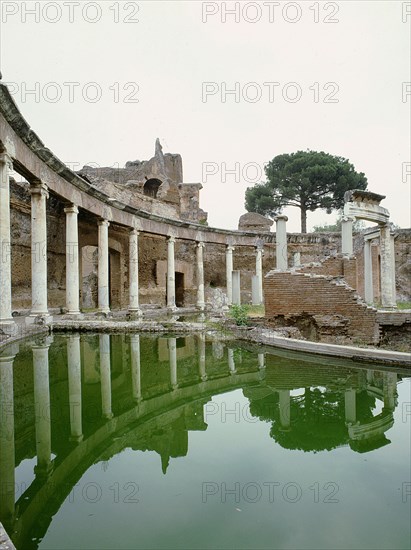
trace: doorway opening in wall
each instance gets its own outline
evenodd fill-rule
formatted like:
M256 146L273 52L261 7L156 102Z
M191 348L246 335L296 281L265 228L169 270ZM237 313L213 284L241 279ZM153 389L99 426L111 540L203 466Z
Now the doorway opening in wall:
M179 307L184 307L184 273L180 272L175 272L175 294L176 306Z
M109 252L109 290L110 308L117 309L121 309L121 280L120 257L120 252L110 249Z

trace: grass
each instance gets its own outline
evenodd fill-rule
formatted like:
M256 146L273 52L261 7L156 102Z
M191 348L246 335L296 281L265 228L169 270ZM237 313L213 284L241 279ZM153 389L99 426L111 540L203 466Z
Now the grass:
M411 302L398 302L397 305L398 309L402 310L407 309L411 309Z
M247 310L248 317L254 318L257 317L264 317L265 315L265 309L264 305L251 305L249 306L248 307L248 312Z

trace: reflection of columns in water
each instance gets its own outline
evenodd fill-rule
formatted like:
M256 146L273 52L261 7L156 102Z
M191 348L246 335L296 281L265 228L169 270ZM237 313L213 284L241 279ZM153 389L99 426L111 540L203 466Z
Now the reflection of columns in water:
M132 334L130 337L130 344L131 364L132 386L132 393L134 401L138 402L142 400L141 381L140 346L140 336L136 334Z
M7 522L13 519L14 514L15 494L15 455L14 432L14 405L13 382L13 365L14 355L0 357L0 467L0 515L3 520Z
M177 359L176 342L176 338L169 338L168 341L169 356L170 370L170 380L172 389L174 390L178 388L177 367Z
M263 353L259 353L258 356L258 365L259 369L264 369L266 365L265 364L265 354Z
M366 374L367 384L372 385L374 384L374 371L369 369L367 369Z
M200 377L202 381L206 381L207 379L206 368L206 347L205 338L204 334L199 334L198 338L199 352L199 371Z
M100 334L99 337L100 359L100 372L101 386L102 408L102 414L103 418L109 419L113 417L112 409L111 390L111 367L110 344L110 336L107 334Z
M227 349L228 353L228 363L230 374L235 374L236 372L236 368L234 358L234 350L229 348Z
M396 373L384 372L383 379L383 387L384 403L384 407L392 411L395 409L396 403L396 399L397 375Z
M290 428L290 390L278 390L279 398L279 413L280 423L282 428Z
M51 469L51 435L50 400L49 377L48 350L50 343L49 338L42 344L34 345L32 349L33 357L34 387L35 420L36 434L36 442L37 464L35 471L36 475L47 475Z
M345 419L348 424L356 422L356 389L349 389L345 391Z
M80 335L73 335L68 337L67 342L68 379L69 393L70 415L71 441L81 442L83 438L82 427L82 407L81 384L81 366L80 343Z

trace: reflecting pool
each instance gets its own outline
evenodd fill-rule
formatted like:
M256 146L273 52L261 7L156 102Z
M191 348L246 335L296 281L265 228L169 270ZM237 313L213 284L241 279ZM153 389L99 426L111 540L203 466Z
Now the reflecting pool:
M147 335L72 334L40 337L0 351L0 518L18 549L199 548L357 549L409 549L411 489L410 454L411 410L410 379L404 370L388 370L375 366L215 341L206 342L204 335L177 337L155 337Z

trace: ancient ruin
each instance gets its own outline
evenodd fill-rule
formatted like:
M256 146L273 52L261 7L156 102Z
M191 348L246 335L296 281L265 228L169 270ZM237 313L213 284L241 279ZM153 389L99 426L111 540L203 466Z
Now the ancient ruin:
M85 166L76 173L70 170L43 143L21 115L6 86L0 84L0 209L1 260L0 265L0 326L3 334L14 334L16 316L25 316L27 324L51 324L54 315L64 313L66 319L81 319L84 313L109 317L113 311L122 311L132 318L140 318L143 310L163 307L172 312L179 308L222 311L227 305L244 303L265 304L266 322L273 326L296 326L304 337L324 342L377 344L392 327L409 328L409 315L396 315L396 294L406 301L410 299L409 277L410 231L391 229L388 211L379 204L384 197L371 192L353 191L346 196L342 234L288 234L286 226L287 216L275 217L275 232L271 231L272 221L252 212L241 216L238 230L217 229L207 225L207 215L200 207L199 195L201 183L183 183L183 164L180 154L163 153L160 141L156 140L154 156L147 161L129 161L124 168ZM355 218L375 222L377 226L353 237L351 224Z

